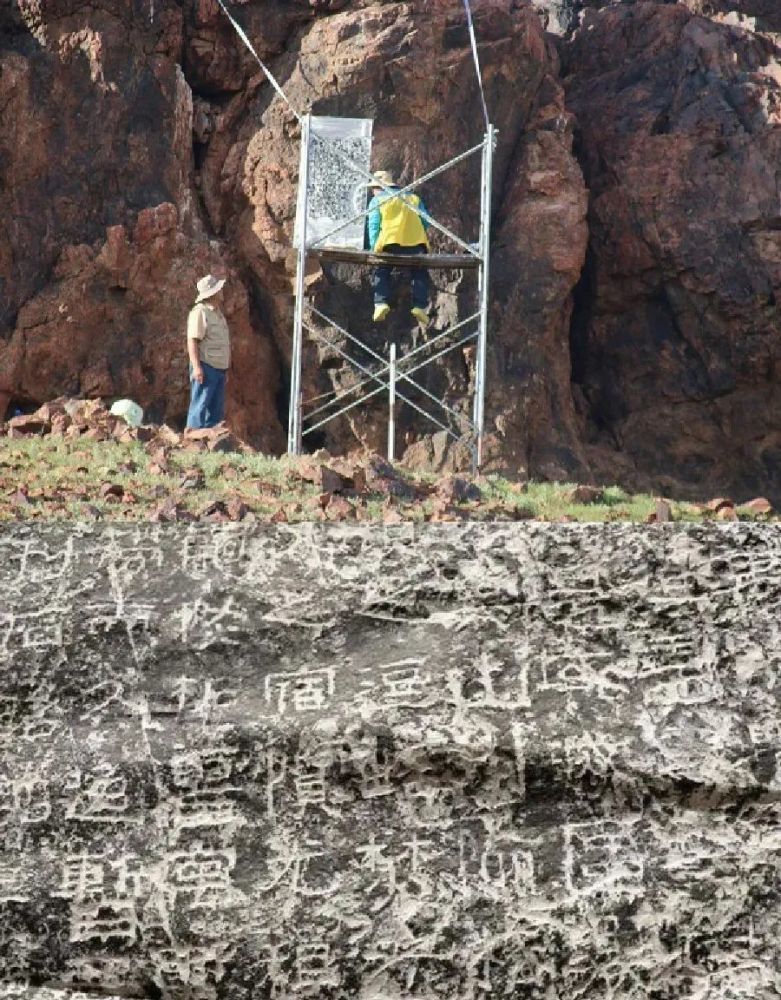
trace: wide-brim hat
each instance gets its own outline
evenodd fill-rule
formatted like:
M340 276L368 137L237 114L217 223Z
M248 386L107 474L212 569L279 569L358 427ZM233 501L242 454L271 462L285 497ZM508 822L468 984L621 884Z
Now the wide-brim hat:
M373 173L372 180L368 186L378 188L395 186L396 182L391 172L386 170L378 170Z
M218 278L210 273L197 282L198 296L196 302L201 302L213 296L221 291L226 282L226 278Z

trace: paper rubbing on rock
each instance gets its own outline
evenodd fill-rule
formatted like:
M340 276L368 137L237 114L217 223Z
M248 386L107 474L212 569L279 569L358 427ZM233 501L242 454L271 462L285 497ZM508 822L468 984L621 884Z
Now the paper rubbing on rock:
M31 1000L73 1000L73 994L242 1000L257 997L591 1000L682 997L764 1000L778 995L780 816L778 756L779 541L773 526L694 526L650 534L643 526L532 525L376 528L300 526L6 528L0 535L0 737L4 746L0 779L0 996Z
M370 176L373 123L371 119L317 117L313 115L310 119L310 129L307 216L307 244L311 245L326 236L321 246L341 247L359 250L364 248L365 218L354 219L368 206L368 182ZM300 184L294 243L300 247L300 231L303 208L303 185ZM347 224L337 232L331 232L343 224Z

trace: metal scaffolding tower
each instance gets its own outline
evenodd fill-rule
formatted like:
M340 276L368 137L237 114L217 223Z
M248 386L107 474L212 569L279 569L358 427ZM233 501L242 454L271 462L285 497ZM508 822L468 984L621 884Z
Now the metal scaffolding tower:
M463 161L480 154L481 166L479 233L477 243L469 243L426 213L427 223L455 243L461 252L457 254L429 254L419 257L396 256L327 245L335 234L369 215L367 208L321 235L308 233L311 158L313 147L319 140L313 129L311 115L302 116L297 227L297 263L294 322L291 367L288 454L301 454L303 437L383 392L388 394L388 459L395 460L395 428L398 402L404 402L455 440L467 439L476 471L482 466L487 351L493 159L497 133L490 123L481 143L456 156L393 194L404 195ZM409 351L397 356L396 345L392 343L387 359L319 310L305 297L306 262L311 256L325 262L348 262L363 266L424 267L431 269L477 269L478 302L476 312ZM363 378L346 389L307 414L304 428L302 393L303 336L305 332L343 357ZM442 356L476 340L474 390L471 421L412 378L413 374ZM313 324L315 317L378 362L372 369L341 348ZM414 389L434 405L436 416L401 392L400 387ZM364 167L338 155L354 171L358 171L366 182L373 179ZM358 398L343 403L346 398L358 392ZM334 412L326 412L336 403L341 404Z

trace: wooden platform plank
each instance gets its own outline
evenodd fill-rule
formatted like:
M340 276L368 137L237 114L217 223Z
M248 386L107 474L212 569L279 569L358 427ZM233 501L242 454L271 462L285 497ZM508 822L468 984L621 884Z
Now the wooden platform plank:
M314 247L309 249L309 254L324 262L341 263L351 263L359 265L376 266L413 267L424 265L428 269L477 269L480 263L479 259L471 255L443 254L430 254L411 256L388 253L378 253L341 248L318 248Z

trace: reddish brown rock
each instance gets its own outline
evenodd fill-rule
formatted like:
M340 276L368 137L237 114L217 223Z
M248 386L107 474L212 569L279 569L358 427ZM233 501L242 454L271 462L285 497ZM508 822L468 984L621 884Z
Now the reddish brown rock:
M156 444L163 447L170 446L178 446L182 440L182 435L174 430L166 424L162 424L156 428L156 434L154 440Z
M404 519L398 509L391 507L389 508L384 508L382 512L382 520L385 525L393 525L402 523Z
M63 436L71 424L71 420L67 413L63 413L61 414L56 414L52 419L50 433L54 436Z
M759 497L753 499L742 505L744 509L755 515L770 515L774 513L774 509L771 503L765 497Z
M0 136L4 218L15 221L0 228L0 407L12 400L43 402L64 392L136 399L151 419L183 421L188 397L184 326L198 278L208 271L227 270L226 311L233 338L235 371L228 384L227 413L236 432L271 450L282 448L283 436L275 408L280 369L269 334L250 300L230 252L200 208L193 161L193 96L181 67L184 36L183 10L172 4L140 12L131 0L102 0L89 7L67 0L56 4L19 5L8 31L0 31L0 104L4 113Z
M29 493L26 487L22 486L13 492L10 496L11 503L17 506L26 507L32 503Z
M180 488L188 490L197 490L202 489L205 485L205 475L202 469L196 466L185 469L179 483Z
M573 336L573 372L593 449L590 453L596 477L612 482L619 467L624 487L704 500L717 491L781 494L781 347L778 306L781 291L781 243L777 165L781 157L781 58L777 38L752 30L752 24L694 15L682 4L645 3L590 10L564 53L568 106L579 122L581 159L591 196L589 261L578 294Z
M727 498L718 497L720 498L715 498L709 501L705 504L705 509L711 512L716 513L725 508L734 508L735 505L733 501Z
M195 446L197 450L206 450L225 453L236 452L242 450L242 443L230 430L224 422L213 427L198 429L186 429L183 436L183 443L186 449Z
M628 488L705 498L704 490L781 496L781 352L776 334L781 261L775 167L779 160L778 48L761 30L778 30L777 0L686 0L686 4L608 4L595 0L474 0L487 100L500 135L496 153L485 469L570 481L619 481ZM215 2L154 5L141 18L131 0L6 5L0 33L0 157L5 217L16 221L0 231L0 419L14 403L25 409L63 393L136 399L150 419L183 426L188 394L183 328L197 278L209 270L228 274L225 308L235 347L228 387L227 422L236 438L271 453L284 449L285 390L291 340L293 257L291 243L298 164L298 130ZM410 180L481 138L484 127L461 0L247 3L235 10L261 56L271 61L296 107L321 114L364 115L375 119L375 162ZM383 330L370 327L371 292L364 271L312 264L306 285L316 304L360 334L382 358L394 338L402 351L413 344L404 300ZM397 440L405 465L454 472L471 468L473 457L466 436L458 444L400 400ZM458 167L422 190L434 215L471 241L477 237L477 161ZM385 447L386 401L380 396L317 432L329 455ZM471 343L416 375L429 392L445 397L466 432L476 359ZM338 352L306 339L304 399L355 384ZM432 306L433 334L470 312L474 276L437 273ZM573 32L585 7L585 26L557 50L534 9ZM74 425L57 424L58 435L107 432L71 412ZM574 134L591 193L589 253L586 186L572 147ZM432 400L401 384L424 409ZM399 479L374 477L384 493ZM187 441L185 449L205 450L203 441ZM559 79L563 58L568 102Z
M117 498L122 496L124 492L124 488L121 484L108 482L104 482L100 486L98 491L100 498L107 499L111 497Z
M50 423L48 419L34 414L32 415L21 415L11 418L8 422L8 428L20 435L41 435L47 432L50 428Z
M325 507L325 512L327 519L335 521L353 520L357 517L354 505L347 499L343 496L337 495L332 495L329 499Z
M150 515L150 520L154 522L171 523L186 523L195 521L196 517L181 504L173 499L169 499L154 508Z
M579 277L586 248L586 194L580 170L572 154L573 119L564 106L556 54L531 6L507 0L474 5L490 113L500 135L496 156L494 288L489 369L487 467L525 467L531 462L537 475L583 472L583 456L569 383L569 324L573 289ZM479 141L485 129L462 2L449 0L416 4L355 1L326 17L316 17L302 29L296 58L286 65L285 90L298 108L316 101L319 114L359 114L374 117L374 159L409 181ZM283 103L268 100L268 88L256 82L240 91L236 83L236 66L226 58L221 14L216 8L202 10L197 34L214 42L199 48L199 66L209 51L210 75L222 64L235 92L209 120L210 130L201 172L202 190L210 217L228 234L262 287L279 353L286 359L290 353L293 197L298 161L297 135ZM411 346L407 307L395 311L382 331L370 328L371 294L365 273L330 266L325 281L314 265L307 282L318 306L367 338L371 349L384 356L391 335L403 350ZM479 162L475 159L424 187L428 207L447 226L470 240L476 239L479 207ZM404 464L453 470L471 465L469 449L443 439L430 448L434 428L406 405L398 407L398 443L419 439L403 455ZM331 454L345 453L359 446L385 448L387 403L380 397L367 407L356 408L322 429L322 440ZM468 395L474 383L474 363L459 350L435 363L422 377L429 391L444 394L465 418L471 413ZM354 377L335 349L306 340L303 399L354 384ZM474 297L474 277L440 274L435 277L434 314L437 331L465 317ZM241 12L257 43L272 45L280 22L272 14L265 29L252 2ZM346 350L346 338L329 330L333 343ZM453 246L436 238L443 250Z
M462 478L451 476L438 481L435 488L438 497L447 504L454 504L480 501L483 494L477 485Z
M334 494L342 494L353 486L350 480L334 470L322 464L320 468L319 484L322 490Z
M585 485L578 485L568 493L566 499L568 503L579 504L585 505L599 503L603 500L604 495L603 490L593 486Z
M241 521L245 519L250 512L250 509L244 501L237 497L231 497L226 504L226 511L228 518L232 521Z

